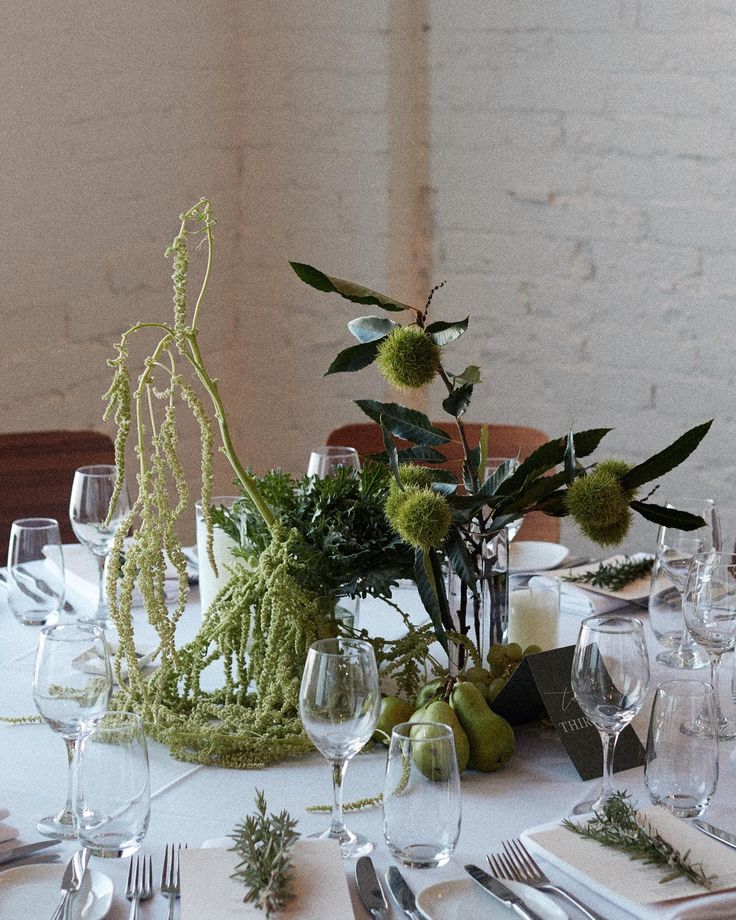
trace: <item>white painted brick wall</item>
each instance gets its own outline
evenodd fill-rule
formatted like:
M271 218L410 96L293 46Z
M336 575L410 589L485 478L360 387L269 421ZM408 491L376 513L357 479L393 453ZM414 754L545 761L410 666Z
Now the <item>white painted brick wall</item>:
M43 6L8 0L0 33L0 118L3 140L2 294L3 360L0 364L0 429L99 426L111 342L130 321L169 311L169 265L161 258L180 211L203 194L211 195L218 215L216 277L202 327L207 354L219 377L243 457L259 470L280 463L296 471L330 428L360 416L351 399L387 395L377 375L320 377L337 350L349 343L344 325L357 311L342 300L309 291L292 274L286 260L300 260L381 289L386 286L389 239L390 97L387 52L392 7L388 1L301 0L291 3L228 0L106 4L85 0L48 0ZM570 426L614 425L608 449L635 462L705 417L716 416L713 434L684 470L671 475L666 495L710 493L720 501L733 535L736 414L733 409L736 257L736 7L713 0L550 0L428 0L434 279L449 282L437 296L437 310L471 318L471 337L454 347L458 363L480 362L487 376L474 404L476 419L529 422L558 435ZM196 433L189 429L182 440L192 468L196 467ZM650 544L653 528L638 528L631 545ZM228 492L229 474L223 465L218 487Z
M716 420L711 435L684 468L671 474L661 492L663 499L685 495L713 495L723 507L728 537L733 539L736 423L733 407L736 270L736 199L734 185L736 126L736 6L714 2L616 3L442 3L432 3L432 144L436 231L435 276L449 279L437 300L459 315L471 312L475 355L486 364L486 383L475 399L475 417L503 421L526 421L559 435L570 426L616 426L605 442L609 451L636 463L693 424L713 416ZM656 529L646 523L635 529L628 546L652 545ZM578 549L587 547L568 524L562 536Z

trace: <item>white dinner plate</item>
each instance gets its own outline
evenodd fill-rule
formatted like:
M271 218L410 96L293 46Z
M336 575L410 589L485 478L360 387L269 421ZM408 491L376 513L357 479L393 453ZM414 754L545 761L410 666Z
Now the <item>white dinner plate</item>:
M0 914L3 920L27 920L51 916L60 901L60 886L64 871L64 864L33 865L9 869L0 874ZM113 897L113 882L108 876L96 870L88 869L79 892L75 897L70 916L72 920L103 920L110 909Z
M536 571L553 569L559 566L569 554L568 548L556 543L540 541L512 541L509 546L509 566L512 571Z
M416 903L422 916L428 920L510 920L518 918L518 914L497 900L489 893L484 892L477 883L469 879L459 879L436 884L422 890L416 897ZM509 882L508 887L519 893L523 892L526 905L536 911L543 920L567 920L567 914L543 892Z

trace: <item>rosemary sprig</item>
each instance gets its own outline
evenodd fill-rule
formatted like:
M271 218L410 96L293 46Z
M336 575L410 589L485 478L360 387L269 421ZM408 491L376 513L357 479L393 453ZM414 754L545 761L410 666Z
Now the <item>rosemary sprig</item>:
M651 824L643 821L629 801L630 796L624 792L617 792L606 804L602 813L597 813L584 824L578 824L568 819L562 821L563 827L579 835L596 841L603 845L629 854L631 860L643 860L646 865L659 865L667 870L659 883L665 883L684 876L697 885L710 889L717 876L707 876L701 863L692 863L689 858L689 850L682 854L652 828Z
M565 576L564 580L571 582L581 582L588 583L592 586L605 588L615 591L620 590L639 578L650 573L653 565L653 559L649 558L634 561L627 556L621 562L602 563L596 571L589 571L576 575Z
M234 842L232 849L240 856L240 861L231 877L243 881L247 890L243 900L264 911L267 917L283 908L294 896L291 886L293 873L292 847L300 835L295 829L297 822L284 810L279 815L267 814L266 800L263 792L256 789L256 814L247 816L241 824L237 825L230 837Z

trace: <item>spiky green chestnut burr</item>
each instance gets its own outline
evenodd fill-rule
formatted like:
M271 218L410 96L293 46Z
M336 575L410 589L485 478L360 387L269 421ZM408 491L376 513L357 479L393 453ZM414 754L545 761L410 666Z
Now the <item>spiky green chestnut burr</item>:
M404 500L399 505L394 515L388 517L389 522L403 540L416 548L423 549L440 546L447 537L451 522L451 511L444 497L430 490L413 487L404 492Z
M423 488L430 488L432 481L432 471L425 467L414 464L401 464L398 470L401 485L392 477L385 505L385 514L390 523L396 518L400 507L411 492Z
M412 325L395 328L379 345L376 362L381 372L391 385L400 390L411 390L418 389L430 383L437 373L440 362L440 348L426 333L416 326Z
M586 536L603 546L612 546L621 542L628 532L633 517L628 502L633 498L634 492L621 487L620 478L631 468L623 461L612 459L600 463L587 475L579 478L568 488L566 499L568 511Z

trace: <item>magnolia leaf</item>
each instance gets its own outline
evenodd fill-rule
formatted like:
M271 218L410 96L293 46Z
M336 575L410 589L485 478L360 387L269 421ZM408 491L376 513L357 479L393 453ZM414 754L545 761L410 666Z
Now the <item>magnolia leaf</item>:
M445 456L441 453L433 448L420 445L415 446L399 450L398 454L400 462L409 462L418 461L424 463L442 463L446 462ZM453 476L453 482L457 478Z
M336 373L345 372L354 372L370 365L376 359L380 340L375 340L348 347L337 355L324 375L325 376Z
M372 420L380 423L381 419L386 428L396 437L424 446L433 446L449 442L450 438L445 432L433 426L427 416L419 411L410 409L395 403L383 403L373 400L355 400L356 404Z
M498 533L510 524L518 520L523 516L522 512L518 512L495 516L489 523L486 536L492 536Z
M477 488L474 484L474 474L477 478L481 451L480 447L470 448L466 459L463 462L462 468L464 485L468 493L473 494Z
M478 476L480 480L484 474L484 471L487 464L488 456L488 446L489 434L488 425L482 423L480 430L479 442L478 447L479 452L478 465Z
M566 480L568 485L572 484L575 480L576 466L576 459L574 441L574 433L571 426L571 428L567 438L567 442L564 455L564 465L566 476Z
M469 552L465 541L460 533L456 528L452 528L445 544L445 552L456 574L460 577L464 584L475 590L475 586L479 576L476 566Z
M386 454L388 458L391 469L396 480L400 486L399 465L398 456L396 446L389 432L383 424L382 416L379 422L383 438Z
M706 526L706 522L699 516L673 508L666 507L641 501L632 501L629 506L646 519L661 526L674 528L686 531L691 531Z
M456 418L460 418L466 411L470 403L473 391L473 386L469 384L464 384L452 390L442 403L443 409L449 414Z
M372 316L363 316L351 320L348 324L348 328L352 335L360 342L371 342L385 338L394 328L400 328L398 324L387 318Z
M567 516L568 512L566 504L566 490L558 490L538 500L536 504L537 510L542 511L547 515L559 517Z
M512 473L515 466L515 460L509 459L502 462L484 482L478 492L478 494L489 496L495 495L496 492L501 483Z
M378 306L385 310L393 312L402 312L408 310L417 311L413 307L399 302L371 289L345 280L330 276L307 264L295 262L290 262L291 266L300 279L317 290L324 292L337 293L351 302Z
M432 490L442 495L446 496L455 494L458 487L456 482L447 480L442 481L440 480L434 480L432 483ZM444 474L450 471L438 471ZM453 476L450 472L449 476Z
M539 447L522 462L515 472L503 485L500 491L505 494L518 491L529 478L535 478L552 469L563 461L567 442L567 436L549 441ZM578 432L573 435L576 458L584 457L593 452L606 434L613 429L607 428L599 428Z
M630 470L620 479L621 485L626 490L635 489L652 480L659 478L681 463L693 452L712 425L712 420L694 427L685 433L664 449Z
M425 328L426 334L440 347L448 344L457 339L467 330L469 318L467 316L464 320L453 322L439 321L432 323Z
M437 580L435 576L431 560L432 550L426 551L417 549L415 555L415 579L419 595L426 610L432 621L437 639L443 648L448 652L448 646L443 617L443 607L439 596ZM447 628L451 628L448 609L447 614ZM444 597L444 588L441 586L441 590ZM445 597L445 609L448 604ZM440 586L443 584L440 578Z
M454 380L469 383L475 385L481 383L481 375L480 368L474 365L470 365L460 374L454 376Z

